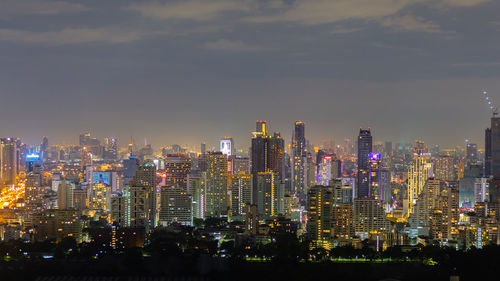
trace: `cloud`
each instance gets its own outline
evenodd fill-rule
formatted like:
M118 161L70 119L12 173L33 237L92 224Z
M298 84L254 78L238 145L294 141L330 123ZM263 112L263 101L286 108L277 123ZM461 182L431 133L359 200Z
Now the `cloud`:
M225 51L238 52L252 52L266 50L270 50L270 48L260 47L262 46L249 45L245 43L242 41L236 41L225 39L220 39L218 40L204 43L202 47L213 50Z
M185 0L183 1L177 1L173 3L162 3L158 1L133 4L127 8L138 12L143 16L154 19L186 19L200 21L204 21L213 19L225 12L234 11L250 11L252 3L250 1L238 0L212 0L208 1L198 0Z
M1 0L0 7L0 14L4 15L13 14L44 14L48 15L57 14L68 12L81 12L89 9L80 4L63 1L49 0Z
M243 19L248 22L261 23L284 22L293 22L306 25L312 25L332 23L350 19L375 19L384 17L394 15L404 8L416 2L421 2L418 0L338 0L334 1L328 0L309 0L305 1L299 1L289 6L289 9L279 13L264 15L253 16Z
M88 43L122 43L135 41L140 39L147 34L139 31L127 31L111 28L67 28L57 31L36 32L13 29L0 29L0 41L16 43L26 43L52 46Z
M354 27L350 28L348 27L340 26L335 28L329 32L332 34L345 34L357 32L363 30L363 28L358 27Z
M381 25L385 27L390 27L398 31L412 31L416 32L437 33L441 33L445 32L440 28L440 26L436 24L426 20L420 17L415 17L411 15L404 15L406 16L395 17L391 17L385 18L380 21Z
M444 0L445 4L449 5L449 6L468 7L474 6L478 5L483 4L490 1L491 0Z

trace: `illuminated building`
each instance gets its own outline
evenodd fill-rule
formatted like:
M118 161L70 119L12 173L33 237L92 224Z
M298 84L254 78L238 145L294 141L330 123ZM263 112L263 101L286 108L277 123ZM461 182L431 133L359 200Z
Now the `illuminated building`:
M0 141L0 184L9 185L16 184L16 178L18 173L19 165L19 152L17 143L18 143L17 139L13 138L1 138Z
M446 181L454 181L456 177L455 172L454 159L448 154L441 154L435 161L434 170L435 178L438 179Z
M333 206L332 213L332 228L333 234L332 232L333 237L337 238L341 237L344 238L348 238L354 236L354 226L353 209L351 204L340 203Z
M458 189L455 183L446 183L441 185L440 193L434 202L434 207L429 216L430 227L430 238L437 240L448 240L457 238L459 232L458 228L459 218L459 198Z
M137 158L133 157L129 157L129 159L124 159L122 163L123 163L123 174L122 172L123 179L123 183L124 185L128 184L128 182L132 180L138 167L139 167L139 161Z
M219 152L215 152L207 154L206 188L205 207L205 217L218 217L224 214L227 214L228 206L227 196L229 180L228 161L227 156Z
M489 183L488 178L477 178L475 179L474 188L474 193L475 203L489 201Z
M292 187L295 193L303 195L307 193L307 179L306 150L305 127L305 123L301 121L295 121L294 131L293 132L291 152L292 168Z
M232 167L233 174L237 174L241 172L248 173L250 173L250 159L249 157L237 156L232 158Z
M165 160L165 179L164 186L172 186L177 184L186 190L187 186L187 178L191 171L191 161L186 155L180 154L168 154Z
M34 234L34 239L37 241L43 241L53 239L59 242L66 237L73 237L77 243L82 243L82 225L79 213L74 210L44 210L43 212L36 214L32 214L31 218L33 222Z
M62 181L58 186L57 193L57 203L58 209L68 209L73 208L73 192L74 188L73 184L66 181Z
M90 185L89 200L89 209L94 210L108 210L109 206L109 201L111 193L109 186L103 183L94 183Z
M491 132L490 138L491 150L491 174L495 179L500 178L500 117L495 117L495 116L491 118L491 128L490 126Z
M275 132L273 136L268 136L263 133L259 132L254 132L251 144L251 170L252 174L255 174L261 172L273 171L278 173L283 177L283 163L284 145L284 141L278 132Z
M430 161L430 154L426 152L426 149L423 141L418 141L417 139L413 156L413 160L408 171L408 214L414 213L414 206L428 179L432 174L432 165Z
M354 178L341 178L341 183L342 187L344 190L345 197L343 200L344 203L347 203L352 204L355 197L356 191L355 193L356 187L356 179Z
M269 172L262 172L258 173L257 178L256 188L257 196L256 195L257 201L253 202L256 203L258 208L259 216L266 218L275 217L283 213L284 209L284 184L280 180L280 176L276 173L271 171Z
M41 186L41 175L38 173L30 173L26 176L25 187L25 202L28 208L36 208L37 206L41 206L42 202L43 190Z
M259 215L257 206L255 204L245 205L245 211L244 209L245 217L245 234L248 234L255 235L258 233L259 219Z
M333 223L332 219L333 211L333 192L331 187L321 186L312 186L309 190L307 198L307 213L308 219L306 227L308 236L319 245L328 245L332 238L332 229Z
M368 237L368 234L372 232L387 232L390 226L390 222L386 220L386 214L384 209L382 205L375 199L354 199L354 212L353 216L354 220L354 227L356 235L360 236L362 240Z
M129 219L129 211L128 204L127 200L128 198L120 193L114 193L111 198L111 220L119 226L125 227L128 226L130 220Z
M230 192L231 194L231 210L233 216L242 215L244 214L244 207L252 202L252 195L253 179L252 175L247 173L241 172L240 173L232 175Z
M105 138L104 140L103 159L108 160L116 160L118 157L118 146L117 139L115 138Z
M40 148L40 158L42 162L47 162L49 159L49 146L48 139L45 135L42 139L42 142Z
M188 193L192 195L192 214L194 218L205 219L205 212L206 206L205 208L206 188L207 190L206 183L207 183L206 176L206 172L201 172L201 175L188 175L187 185L188 187Z
M157 192L156 173L156 166L151 162L145 162L136 168L135 174L133 178L128 184L132 189L130 191L131 196L139 195L139 193L143 191L139 191L139 187L144 187L144 191L147 192L147 196L146 197L148 201L146 205L148 213L146 217L149 221L149 227L153 229L156 225L157 219L157 211L156 196Z
M175 222L185 225L192 225L192 197L187 192L186 188L179 185L180 184L176 184L172 186L162 186L160 190L160 201L159 224L165 226Z
M357 170L357 198L370 198L370 184L369 180L370 160L370 153L372 153L372 137L370 129L364 130L360 129L358 140L358 147Z
M230 137L225 137L220 140L220 152L225 155L230 156L236 155L235 154L234 142L233 139Z
M317 182L319 185L328 186L331 180L333 179L338 177L339 176L335 177L336 172L335 170L336 166L334 165L334 161L336 161L333 154L327 154L322 157L321 156L321 161L318 165L317 178Z
M27 172L40 172L41 170L41 158L39 154L35 153L31 153L27 155L26 156L26 168Z
M123 195L125 198L125 210L127 213L126 218L128 218L128 222L126 226L133 228L142 228L147 229L151 226L154 221L150 216L153 212L150 212L151 208L149 205L150 200L149 196L150 194L148 186L127 186L124 190Z

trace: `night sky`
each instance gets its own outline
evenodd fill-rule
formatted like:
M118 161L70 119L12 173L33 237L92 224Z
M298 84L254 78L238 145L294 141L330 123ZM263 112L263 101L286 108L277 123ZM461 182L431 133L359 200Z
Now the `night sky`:
M234 136L236 146L247 148L256 119L268 120L271 131L279 130L289 143L294 120L305 120L307 137L315 143L334 138L339 144L344 138L356 136L360 126L371 126L375 141L408 141L417 138L446 147L462 145L467 138L483 147L483 136L491 115L480 91L486 87L494 101L500 104L500 0L310 0L302 1L213 0L153 1L103 0L70 1L34 0L0 0L0 136L19 136L29 143L39 143L43 135L48 136L51 143L78 143L78 133L89 129L96 137L115 136L124 144L132 137L140 143L146 135L155 147L176 143L195 145L203 141L212 146L222 136Z

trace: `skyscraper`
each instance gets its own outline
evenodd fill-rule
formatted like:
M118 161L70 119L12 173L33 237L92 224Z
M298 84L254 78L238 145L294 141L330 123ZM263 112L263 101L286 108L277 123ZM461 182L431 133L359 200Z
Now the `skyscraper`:
M225 137L220 140L220 152L225 155L230 156L234 155L235 153L234 143L233 138L229 137Z
M408 203L409 201L408 210L409 214L414 212L414 207L419 196L423 190L425 184L430 176L432 176L432 164L430 161L430 153L428 153L423 143L425 142L417 140L415 145L413 157L413 161L410 166L408 173Z
M292 187L296 194L300 194L304 195L307 191L306 164L306 150L305 127L305 123L301 121L295 121L294 131L293 131L291 152L292 154Z
M314 186L309 189L307 198L308 214L308 221L306 225L308 236L320 246L327 248L331 241L332 235L331 231L333 226L333 206L334 204L332 187L320 186Z
M218 217L227 214L228 206L228 202L227 197L229 180L228 161L227 156L222 154L221 152L215 152L207 154L207 162L205 200L205 217Z
M500 117L492 117L491 120L491 174L495 179L499 179L500 177Z
M2 138L0 141L0 184L7 185L11 185L16 183L16 179L18 172L19 164L19 156L17 142L16 138Z
M370 193L369 180L369 169L370 155L372 152L372 136L369 128L365 130L360 128L358 139L358 147L357 170L357 198L369 198Z

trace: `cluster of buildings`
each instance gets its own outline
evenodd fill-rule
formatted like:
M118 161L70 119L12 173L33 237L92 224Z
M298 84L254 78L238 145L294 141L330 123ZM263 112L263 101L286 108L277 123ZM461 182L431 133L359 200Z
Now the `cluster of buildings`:
M232 137L221 138L218 150L207 150L205 142L196 152L177 144L155 152L147 140L140 149L133 141L120 148L116 138L106 138L102 141L85 132L79 136L79 144L70 146L50 145L45 136L40 145L29 146L17 138L0 138L0 239L23 239L27 241L60 240L71 235L78 243L92 240L96 225L113 236L113 247L143 246L154 229L176 225L202 226L205 220L213 218L222 219L236 228L224 224L213 232L237 239L251 239L260 243L268 243L273 232L284 231L311 242L311 246L329 248L345 245L361 246L364 241L379 250L392 246L410 246L418 243L448 245L463 249L499 243L500 191L500 118L493 116L490 127L486 130L484 151L468 141L463 148L441 149L418 140L414 143L374 143L371 129L360 129L356 142L346 138L343 144L326 141L315 147L306 138L306 123L295 121L291 140L288 146L279 132L270 132L267 121L256 121L256 129L252 134L248 151L237 150Z

